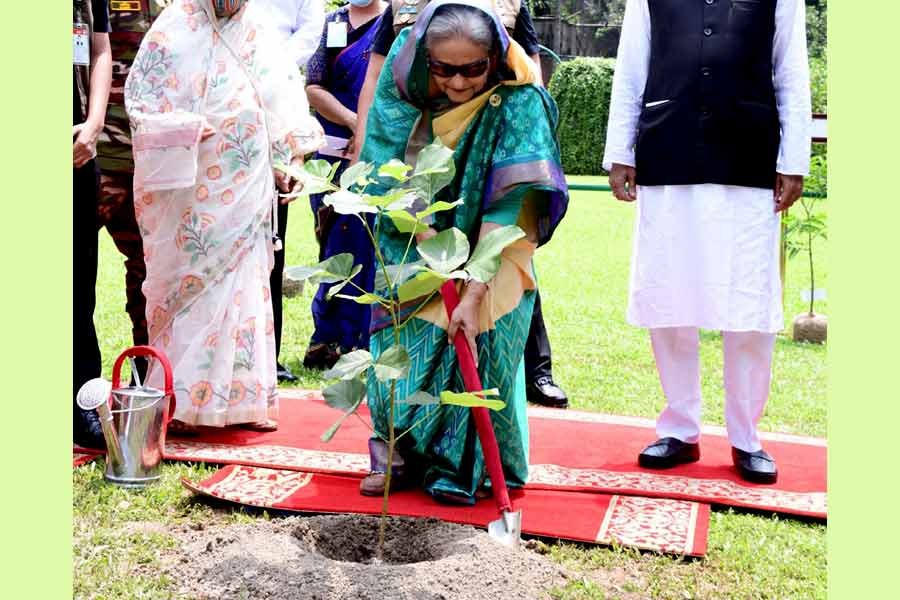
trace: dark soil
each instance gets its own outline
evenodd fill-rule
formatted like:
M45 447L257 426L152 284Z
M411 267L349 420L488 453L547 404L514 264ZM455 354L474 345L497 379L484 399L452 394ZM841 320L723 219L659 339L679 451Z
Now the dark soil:
M172 554L163 558L169 575L181 586L180 592L192 598L215 598L348 600L357 599L463 600L548 598L551 588L564 586L568 576L564 569L525 545L513 550L497 543L484 532L468 526L450 524L432 519L390 518L388 523L383 562L374 560L379 518L359 515L330 515L310 517L298 517L195 530L187 527L173 533L180 543Z

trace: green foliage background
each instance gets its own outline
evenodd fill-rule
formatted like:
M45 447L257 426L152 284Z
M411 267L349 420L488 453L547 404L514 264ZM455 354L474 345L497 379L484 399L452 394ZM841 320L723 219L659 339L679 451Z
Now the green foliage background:
M558 104L560 112L559 134L564 172L573 175L599 174L606 135L611 86L615 60L606 58L578 58L562 64L556 69L548 85L548 90Z

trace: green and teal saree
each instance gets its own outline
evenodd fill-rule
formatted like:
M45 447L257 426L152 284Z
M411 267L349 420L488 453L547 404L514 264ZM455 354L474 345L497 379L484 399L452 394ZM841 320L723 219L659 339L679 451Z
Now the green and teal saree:
M485 388L497 387L507 407L491 413L507 482L512 487L524 486L528 475L528 438L522 358L533 309L535 281L531 258L535 248L548 241L567 209L567 190L560 164L556 105L544 89L535 84L525 53L507 34L494 13L489 13L503 58L496 79L479 95L463 105L440 107L427 97L428 79L424 45L425 31L436 10L445 5L481 6L465 2L431 1L414 26L401 32L387 57L369 115L367 134L361 160L379 165L395 158L408 161L414 137L439 138L454 151L456 178L434 200L464 200L463 205L435 215L434 229L460 228L475 248L482 223L518 224L528 235L503 251L499 273L489 282L479 317L478 370ZM417 406L397 403L394 418L398 432L413 428L398 444L408 470L430 495L442 500L471 503L485 477L484 460L469 409L450 405ZM447 336L448 318L439 294L428 302L401 306L399 340L409 353L413 365L407 377L397 383L396 398L401 400L421 390L438 397L441 391L464 391L455 351ZM368 385L368 401L375 431L387 438L390 388L372 376ZM395 329L388 314L376 307L372 317L371 352L376 356L395 343ZM382 222L380 246L388 264L400 263L407 246L408 234L400 234L390 222ZM373 470L384 468L373 459ZM410 261L419 259L413 247Z

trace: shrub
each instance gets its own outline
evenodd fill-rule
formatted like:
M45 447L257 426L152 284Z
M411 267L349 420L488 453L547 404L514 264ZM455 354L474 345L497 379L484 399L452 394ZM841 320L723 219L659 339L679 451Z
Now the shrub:
M555 71L549 83L548 90L558 104L560 114L559 133L563 168L568 175L601 173L601 164L605 143L614 60L603 58L578 58L563 63Z

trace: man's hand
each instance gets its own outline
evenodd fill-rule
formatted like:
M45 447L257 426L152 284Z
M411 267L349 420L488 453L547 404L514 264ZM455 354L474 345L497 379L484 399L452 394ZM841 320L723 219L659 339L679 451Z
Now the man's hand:
M88 122L84 122L73 126L73 167L78 168L82 167L90 160L96 157L96 145L102 126Z
M637 199L636 188L636 168L613 162L609 177L609 184L616 199L626 202L631 202Z
M775 212L777 213L788 209L795 201L801 197L803 189L803 176L797 175L785 175L777 172L774 193L774 198Z

